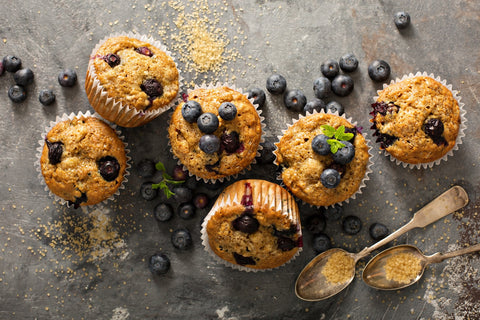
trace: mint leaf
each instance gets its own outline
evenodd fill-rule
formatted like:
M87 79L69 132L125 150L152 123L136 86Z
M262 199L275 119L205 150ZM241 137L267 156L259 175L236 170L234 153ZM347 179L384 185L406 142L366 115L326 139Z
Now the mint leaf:
M156 168L156 170L161 171L164 173L166 172L166 169L163 163L159 161L160 162L157 162L155 166Z
M339 140L347 141L353 138L353 133L345 133L345 126L341 125L335 132L335 137L338 141Z
M321 125L322 130L323 134L329 137L333 137L335 134L336 129L329 125L324 124L326 125Z
M168 184L177 185L184 183L184 181L183 180L179 181L173 179L173 177L168 174L164 165L162 162L157 162L155 166L157 170L162 172L162 179L163 180L158 183L154 184L152 184L152 189L159 189L163 191L167 198L168 199L172 196L175 194L170 190Z
M330 149L333 154L334 154L340 149L346 146L345 145L345 144L335 139L328 139L327 142L330 146Z

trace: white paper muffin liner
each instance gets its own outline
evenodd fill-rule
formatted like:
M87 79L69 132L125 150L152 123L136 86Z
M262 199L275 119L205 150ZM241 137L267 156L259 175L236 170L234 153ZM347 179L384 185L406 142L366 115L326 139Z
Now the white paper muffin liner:
M248 179L238 181L228 187L230 192L222 192L219 196L202 223L201 235L202 243L207 253L218 263L236 270L248 272L263 272L277 269L282 267L296 259L303 249L303 240L300 213L294 198L287 190L276 184L265 180L255 179ZM206 228L209 221L217 212L217 210L234 204L236 205L240 204L244 193L244 184L246 182L262 184L262 187L258 189L253 201L254 203L253 207L263 204L263 207L268 206L271 210L275 210L284 214L297 226L297 231L302 242L297 251L290 259L281 265L273 268L261 269L257 269L239 265L226 261L217 255L211 248L209 243L209 239ZM275 188L275 196L269 192L273 187Z
M407 167L411 169L422 169L431 168L435 165L440 164L442 160L446 161L449 156L452 156L454 151L459 149L459 145L462 144L462 140L465 135L464 131L465 131L467 127L466 124L467 120L466 115L466 111L459 95L457 90L453 90L451 84L447 84L446 80L443 80L439 77L433 74L429 74L426 72L418 72L415 74L411 73L395 79L390 81L390 83L384 83L382 90L377 90L377 94L378 94L384 89L393 84L404 80L410 78L421 76L429 77L439 82L447 88L452 93L453 97L457 100L459 108L460 114L460 121L461 121L458 132L454 147L450 150L442 157L436 160L426 163L411 164L402 161L396 158L387 151L383 150L384 155L390 158L391 161L396 163L397 165L401 165L405 168ZM374 97L374 101L377 101L378 95Z
M135 127L143 125L151 121L175 105L179 101L181 94L181 89L183 80L176 61L166 46L159 41L145 35L140 35L131 32L127 33L119 33L110 35L101 40L94 48L90 57L85 83L85 88L88 99L91 105L96 112L105 119L123 127ZM146 110L138 110L113 98L109 97L107 92L100 83L96 75L93 59L101 45L110 38L118 37L123 36L137 39L149 43L165 52L174 62L179 74L179 86L177 96L167 105L158 109Z
M43 186L45 191L49 193L55 200L68 207L74 207L68 201L58 196L51 192L44 179L41 168L40 161L45 143L46 136L55 125L63 121L71 120L75 118L86 117L95 117L105 122L115 131L117 135L122 141L125 147L126 165L124 176L121 184L114 194L101 202L100 203L106 204L120 194L120 190L124 189L125 185L128 181L129 171L131 167L130 162L132 158L128 155L130 151L124 137L118 129L116 125L105 121L99 114L88 111L84 113L82 112L68 114L64 114L61 116L57 116L55 121L50 122L49 126L45 127L40 140L37 141L39 145L37 148L35 167L40 181ZM92 207L98 204L88 206Z
M244 174L251 169L251 165L256 164L256 158L260 156L260 152L263 148L261 144L265 141L265 129L266 125L264 122L265 118L261 116L262 110L259 110L259 105L254 103L254 98L250 98L249 101L251 102L260 118L261 129L262 131L261 136L256 155L251 163L246 167L238 173L228 176L216 179L208 179L196 176L188 171L188 169L174 153L171 144L168 133L167 132L167 137L168 143L170 147L170 151L174 158L177 162L177 164L182 166L183 170L188 172L189 176L194 176L198 181L202 180L206 183L211 183L222 182L225 180L230 181L231 178L236 179L239 175ZM247 94L244 94L242 89L237 88L233 85L227 84L209 84L195 85L194 89L190 89L186 92L188 97L192 91L199 89L212 89L221 87L225 86L240 93L244 95L248 98ZM169 124L171 121L169 119ZM169 116L171 117L173 114Z
M362 189L366 186L366 182L371 179L369 176L372 172L373 160L372 147L365 131L365 128L362 128L361 134L364 138L368 149L369 159L364 176L356 192L352 194L349 198L331 205L325 206L320 206L309 203L298 197L292 192L296 199L302 202L303 204L318 208L325 207L323 208L333 207L336 205L342 205L345 203L349 203L350 200L354 200L358 195L362 194ZM290 127L300 120L311 115L318 113L335 115L343 118L350 122L354 127L358 127L357 122L353 122L351 117L347 118L344 114L340 115L338 111L334 112L328 111L326 112L322 109L321 111L313 110L313 112L307 112L306 115L299 114L299 119L292 119L292 124L287 124L287 128L282 131L282 135L277 136L278 142L275 143L275 149L273 152L275 157L274 164L280 167L282 165L278 163L277 158L278 143L279 143L282 137ZM276 178L284 184L282 177L282 172L279 172Z

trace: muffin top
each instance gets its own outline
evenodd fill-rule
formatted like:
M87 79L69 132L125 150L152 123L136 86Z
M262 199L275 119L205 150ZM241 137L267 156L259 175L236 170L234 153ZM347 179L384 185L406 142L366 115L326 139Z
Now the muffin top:
M441 83L430 77L424 76L415 76L390 85L380 91L376 102L372 104L373 109L371 122L375 131L374 135L381 148L385 150L398 160L410 164L428 163L441 158L454 147L461 122L459 106L451 91Z
M210 89L202 88L190 91L187 102L182 102L175 110L172 116L168 130L169 137L173 153L188 170L192 174L203 179L218 179L239 173L251 164L255 157L260 143L262 133L261 120L255 108L244 94L224 86ZM185 105L193 102L197 102L201 108L202 115L208 113L214 118L218 119L218 126L214 132L208 134L210 137L215 136L220 144L218 151L209 154L200 148L200 141L207 133L201 131L196 120L187 121L182 114ZM232 120L226 120L219 115L219 107L225 103L230 103L235 106L236 112Z
M276 144L277 148L275 152L277 164L283 167L281 178L288 189L296 196L307 203L317 206L329 206L344 201L357 192L366 173L369 160L368 146L362 134L348 121L344 118L333 114L315 113L300 119L287 129L285 133ZM343 126L345 130L354 136L349 141L354 148L354 154L348 163L337 163L331 152L321 155L313 150L312 142L316 136L325 134L323 127L325 124L336 130ZM338 185L334 187L326 187L323 182L322 173L328 169L332 169L339 173L340 177Z
M59 122L47 133L40 161L41 171L47 185L52 193L66 200L75 207L96 204L108 198L115 193L122 183L126 169L127 161L124 143L110 126L103 121L95 117L77 117L71 120Z
M167 106L177 95L179 88L179 74L173 59L160 49L147 42L125 36L120 36L107 39L90 59L90 63L93 67L97 78L109 97L138 110L153 110Z

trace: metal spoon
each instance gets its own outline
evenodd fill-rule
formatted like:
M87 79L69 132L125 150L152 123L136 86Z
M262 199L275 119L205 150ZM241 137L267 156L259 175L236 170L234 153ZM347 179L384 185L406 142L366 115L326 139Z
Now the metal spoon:
M395 239L410 230L419 227L424 227L453 212L465 206L468 202L468 196L465 190L461 186L456 186L451 188L436 198L414 214L413 218L405 225L388 236L370 247L367 247L358 253L351 253L339 248L331 249L324 252L318 255L309 262L300 273L295 284L295 294L301 299L307 301L319 301L330 297L338 293L347 287L352 281L355 275L355 266L358 261L375 250ZM344 271L346 280L336 283L330 281L321 273L330 258L337 252L342 252L353 260L352 268Z
M390 248L380 253L370 260L363 272L362 277L365 283L373 288L385 290L395 290L404 288L417 282L423 275L424 271L429 264L441 262L446 259L469 253L480 251L480 244L477 244L447 253L436 253L426 257L417 247L410 245L401 245ZM385 267L390 260L406 254L414 258L409 260L411 264L405 263L405 268L411 268L412 274L404 274L406 279L400 279L398 275L392 274L392 271L387 272ZM396 270L398 273L400 269L405 269L399 266Z

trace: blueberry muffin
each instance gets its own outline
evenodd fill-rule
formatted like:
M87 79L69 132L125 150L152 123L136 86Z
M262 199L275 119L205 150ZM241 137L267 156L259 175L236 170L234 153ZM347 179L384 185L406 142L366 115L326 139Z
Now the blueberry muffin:
M182 102L175 110L172 116L168 130L168 134L173 153L188 170L192 174L205 180L221 179L241 172L251 164L257 154L262 137L262 130L261 119L255 108L244 94L225 86L213 88L201 88L191 91L186 102Z
M51 192L76 207L96 204L107 199L116 193L123 182L127 167L127 159L124 143L110 126L103 121L93 116L79 116L58 123L47 133L40 160L40 168L46 184Z
M163 50L149 42L126 36L110 37L94 50L90 59L86 77L85 88L91 105L102 117L119 125L127 127L134 127L147 123L169 108L177 96L179 89L179 73L173 59Z
M309 204L317 206L330 206L345 201L354 195L363 185L368 172L370 157L367 142L359 130L345 118L337 115L322 112L312 114L301 118L288 128L276 144L277 148L275 151L276 159L275 163L282 167L281 178L286 187L298 198Z
M443 157L455 146L461 123L461 118L459 104L449 89L437 80L427 76L415 76L390 84L378 93L378 97L372 105L373 111L371 111L374 135L381 148L396 159L404 163L413 165L430 163Z
M250 179L238 181L225 189L220 195L204 221L202 231L203 243L207 249L228 264L244 270L259 269L269 269L279 267L292 259L301 249L303 244L298 206L292 196L284 189L278 185L267 181Z

